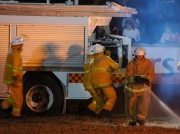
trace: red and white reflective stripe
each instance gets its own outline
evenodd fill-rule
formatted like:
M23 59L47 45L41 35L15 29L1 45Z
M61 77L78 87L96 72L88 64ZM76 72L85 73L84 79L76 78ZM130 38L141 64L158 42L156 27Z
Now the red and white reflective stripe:
M125 83L125 74L123 73L119 73L115 74L111 74L113 83Z
M82 83L83 82L83 78L84 74L82 73L69 73L68 76L68 82L71 83Z
M83 78L84 74L82 73L69 73L68 76L68 82L71 83L82 83L83 82ZM125 81L125 74L122 74L118 73L116 74L111 74L113 83L124 83Z

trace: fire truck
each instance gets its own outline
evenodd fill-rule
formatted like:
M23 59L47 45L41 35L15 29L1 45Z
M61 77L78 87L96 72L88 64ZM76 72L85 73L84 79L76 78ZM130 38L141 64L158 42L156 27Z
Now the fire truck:
M1 62L0 67L0 90L0 96L3 100L9 96L8 87L2 83L5 62L7 53L10 48L9 45L14 36L22 36L25 40L22 53L24 71L23 82L23 88L24 98L23 111L27 114L40 114L53 115L66 112L66 104L67 100L86 100L91 98L90 92L85 91L82 84L83 74L83 64L86 58L86 54L85 53L89 46L98 43L104 45L107 49L111 51L111 55L114 60L119 63L120 67L119 71L111 74L115 85L121 84L124 82L125 68L128 62L131 58L131 38L119 36L117 39L110 35L104 40L99 40L94 37L94 31L97 26L108 26L113 16L114 17L129 17L133 14L138 13L135 9L108 2L106 5L98 6L77 5L77 0L75 6L72 1L68 1L64 4L52 4L47 1L47 3L41 3L37 4L29 3L20 3L16 1L0 1L0 50L1 54L0 59Z

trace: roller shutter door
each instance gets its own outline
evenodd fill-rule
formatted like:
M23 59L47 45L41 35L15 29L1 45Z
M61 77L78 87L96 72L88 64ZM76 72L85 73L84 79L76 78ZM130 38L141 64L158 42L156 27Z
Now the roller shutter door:
M3 81L3 77L5 64L7 54L9 46L9 26L7 25L0 25L0 93L5 93L7 90L7 86L1 81Z
M52 25L18 25L17 28L17 35L21 35L24 36L26 42L25 43L22 54L23 58L23 62L24 66L30 67L35 66L40 67L38 66L57 67L78 67L83 66L84 43L84 27L82 26L72 26Z

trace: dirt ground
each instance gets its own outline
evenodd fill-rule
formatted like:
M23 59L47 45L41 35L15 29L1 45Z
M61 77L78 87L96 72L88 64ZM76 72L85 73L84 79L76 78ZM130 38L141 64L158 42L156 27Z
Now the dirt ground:
M171 134L179 134L180 132L180 123L178 122L172 122L168 120L164 119L149 119L145 126L137 126L133 127L127 126L127 118L123 115L114 115L114 119L100 118L94 118L87 115L81 114L68 113L63 115L47 117L33 116L27 116L23 118L19 119L12 119L14 118L6 119L0 119L0 133L3 134L30 134L34 133L43 134L49 133L50 134L162 134L166 133Z
M0 134L180 134L180 116L180 111L179 107L172 107L170 109L156 98L152 96L152 100L149 108L147 121L146 126L137 126L133 127L127 126L128 120L125 115L124 98L123 90L117 90L118 99L112 113L114 117L113 119L101 118L93 118L82 112L83 108L84 103L77 101L67 102L68 107L68 111L66 114L55 116L47 117L49 116L25 116L25 118L19 119L15 119L11 118L7 119L0 119ZM179 101L177 99L176 103ZM173 112L175 110L176 114Z

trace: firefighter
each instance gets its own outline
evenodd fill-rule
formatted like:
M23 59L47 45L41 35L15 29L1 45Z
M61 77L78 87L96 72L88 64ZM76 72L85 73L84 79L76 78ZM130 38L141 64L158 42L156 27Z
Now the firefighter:
M21 110L23 102L23 91L22 93L23 88L22 81L23 73L22 60L21 53L24 42L24 39L20 36L16 36L11 43L11 48L8 53L7 56L5 67L3 82L8 86L9 86L10 93L10 97L3 101L2 100L1 107L1 108L6 109L12 107L12 110L11 115L14 117L20 117L21 115Z
M90 91L88 92L90 93L92 97L92 101L88 106L88 111L92 116L97 117L99 116L99 113L101 109L102 104L104 100L102 99L100 98L102 97L97 96L97 94L91 85L90 80L90 73L91 67L94 61L93 47L95 46L90 46L87 51L87 58L84 64L84 72L83 81L83 85L86 91Z
M91 69L91 74L90 81L97 94L103 99L104 99L105 103L103 104L102 109L100 113L100 116L103 117L111 118L112 117L111 113L110 113L113 108L116 101L117 97L115 90L112 85L111 72L115 70L119 70L119 65L108 56L107 57L104 53L105 47L99 44L96 44L93 50L94 54L94 60L93 65Z
M141 47L137 47L134 52L135 58L131 61L129 63L126 68L126 76L125 93L125 103L126 113L129 119L129 126L136 126L138 122L139 125L145 125L147 115L148 107L150 102L151 88L151 84L153 80L155 74L154 69L152 63L149 59L145 58L145 53L146 55L145 49Z

